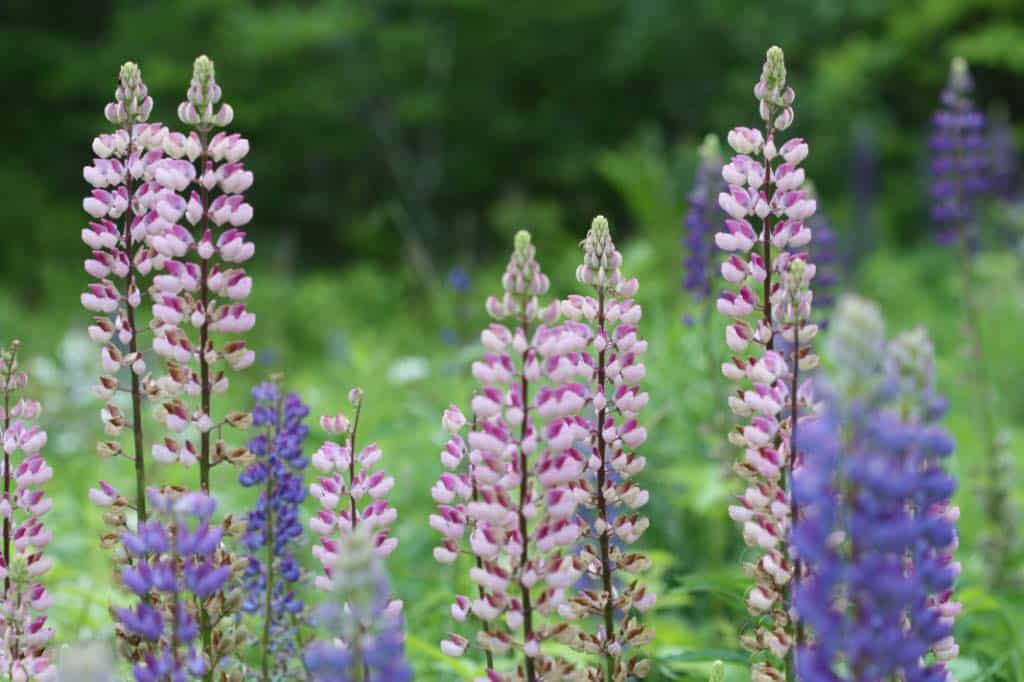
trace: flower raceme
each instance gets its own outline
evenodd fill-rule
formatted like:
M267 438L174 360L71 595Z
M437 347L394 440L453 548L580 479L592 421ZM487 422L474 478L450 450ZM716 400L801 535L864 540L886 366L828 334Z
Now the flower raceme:
M959 511L949 503L956 485L942 465L954 450L951 438L934 423L945 407L934 391L934 366L930 341L917 329L887 343L880 314L875 306L856 299L844 299L839 306L830 350L843 359L826 391L826 410L798 434L805 463L796 473L793 491L801 511L793 530L793 545L807 568L795 581L794 608L811 635L796 656L799 679L810 681L899 679L944 681L951 678L944 665L958 654L951 627L961 605L952 600L952 586L961 567L951 557L957 543L955 524Z
M327 441L312 455L311 462L322 475L309 485L309 492L321 509L309 520L309 527L320 540L320 544L314 546L313 553L325 572L315 578L315 586L324 591L331 591L340 556L341 538L362 528L372 540L374 554L384 559L396 549L398 542L389 532L389 527L397 519L397 511L386 501L395 479L376 467L382 456L381 448L373 441L357 452L355 451L363 399L362 389L354 388L349 393L349 400L355 412L352 420L343 414L321 417L320 424L329 434L343 437L343 442ZM392 599L388 608L396 614L401 613L402 601Z
M148 493L151 507L160 516L141 524L136 532L126 533L122 541L127 553L134 559L120 571L121 582L139 598L135 606L112 609L123 630L137 642L137 648L142 652L133 668L135 682L156 682L167 680L206 679L213 665L200 648L199 604L219 593L233 572L218 549L224 532L222 527L210 524L217 501L202 493L159 492L152 487Z
M47 624L46 612L53 603L42 579L52 566L52 560L43 553L53 536L42 521L52 506L52 499L46 496L44 488L54 474L41 452L47 441L47 433L33 422L42 410L38 402L18 396L28 382L27 374L19 368L17 357L19 345L15 340L0 355L0 378L3 382L1 404L3 459L2 468L4 488L0 500L0 516L3 520L3 541L0 569L3 591L0 601L0 673L8 679L30 682L49 682L56 679L57 672L47 648L55 630Z
M248 593L242 610L257 616L260 638L262 680L285 679L298 674L301 620L304 616L304 606L296 591L302 572L295 554L295 548L304 533L298 510L306 495L303 473L308 463L302 447L310 429L303 422L310 410L295 393L283 394L279 382L271 381L258 385L251 393L257 404L252 413L254 426L264 431L248 441L247 448L257 460L240 474L240 483L247 487L259 487L260 493L255 508L248 513L246 531L241 541L247 552L248 566L243 577Z
M81 232L82 241L92 250L83 267L95 280L80 297L83 307L97 315L88 329L89 338L101 345L101 362L104 373L92 390L98 398L108 403L101 413L106 434L114 440L99 442L98 451L107 458L122 454L134 462L135 487L124 503L136 509L139 520L147 520L146 469L143 402L154 394L156 388L149 376L146 357L149 346L143 341L148 321L148 282L161 257L153 244L173 228L174 218L163 206L174 202L176 197L155 179L165 155L163 147L169 131L161 123L147 123L153 104L137 64L128 61L121 68L114 101L106 105L105 115L116 131L97 136L91 145L96 157L82 172L92 191L83 201L83 208L92 220ZM102 541L110 549L127 529L124 513L110 513L104 516L108 529ZM127 451L118 438L127 427L133 444ZM120 390L129 393L130 401L127 407L114 401Z
M457 595L450 611L457 622L476 621L472 638L453 633L440 645L445 654L461 657L474 642L485 654L487 679L618 679L646 674L647 663L636 657L626 659L626 649L646 642L649 634L629 614L653 606L653 596L640 586L623 587L624 574L643 570L646 560L619 547L639 539L648 523L632 510L646 502L646 494L628 478L643 469L644 460L632 452L647 436L634 417L648 398L635 387L645 371L639 357L647 345L635 335L641 309L629 297L636 288L635 280L623 281L619 272L621 258L610 239L605 219L598 217L585 243L585 258L577 273L581 283L591 286L599 297L577 296L543 305L540 300L550 286L538 263L528 232L520 232L503 279L504 296L489 298L486 308L495 321L480 336L486 352L471 368L481 386L472 401L473 420L469 421L452 405L441 420L450 437L440 455L443 472L431 492L439 507L429 524L443 536L433 555L442 563L455 563L463 552L474 558L468 575L477 588L476 596ZM545 642L555 641L600 657L600 665L577 668L545 651ZM495 659L514 650L520 653L523 661L511 674L495 670ZM591 634L572 622L596 616L601 625ZM582 577L598 588L575 590ZM615 292L626 297L618 301L608 295Z
M711 296L713 276L709 272L712 266L714 235L718 221L717 197L724 185L721 176L722 162L720 144L717 136L712 134L706 137L699 150L699 159L693 188L688 198L689 208L684 222L685 234L683 241L686 253L683 263L684 273L683 288L691 293L696 300L703 301Z
M798 569L788 551L788 538L793 512L787 483L799 461L798 453L791 446L793 435L810 401L809 387L800 374L818 364L809 344L818 331L810 321L813 296L810 287L816 268L801 249L809 244L812 235L806 221L816 212L816 203L805 188L806 175L800 164L808 154L808 143L796 137L782 143L777 136L792 125L794 92L787 84L783 51L775 46L768 51L762 74L754 89L765 130L741 127L729 131L728 142L737 153L721 170L729 189L719 195L719 205L726 212L725 230L715 234L716 245L728 255L721 267L722 276L733 288L725 291L717 301L718 311L732 320L726 328L726 344L735 355L721 367L726 377L740 385L728 402L732 413L748 421L729 434L729 440L744 452L734 469L749 485L737 503L729 509L730 516L742 525L744 541L759 553L746 569L756 583L747 596L748 611L757 619L754 629L743 636L744 647L765 654L754 666L754 679L763 682L784 678L784 669L793 667L789 652L799 633L790 616L788 586Z

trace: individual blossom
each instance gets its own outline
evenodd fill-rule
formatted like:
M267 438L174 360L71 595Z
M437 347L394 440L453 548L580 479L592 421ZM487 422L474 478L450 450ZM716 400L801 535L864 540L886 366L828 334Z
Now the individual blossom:
M948 503L956 486L943 465L954 449L949 435L935 424L945 405L934 391L934 373L930 342L922 331L913 331L886 345L878 308L855 299L839 305L835 328L843 327L844 335L829 342L849 364L836 364L835 381L821 391L827 396L822 414L802 428L798 437L804 463L796 473L793 491L800 510L792 535L794 548L806 566L794 587L794 608L810 634L797 657L797 676L803 680L950 680L945 664L958 654L951 627L961 605L952 600L952 587L961 567L951 557L957 543L955 524L959 511Z
M558 608L567 603L566 592L582 575L584 565L570 550L580 538L581 526L574 512L576 503L568 482L581 480L588 459L574 444L590 437L582 419L570 416L583 405L582 385L552 394L539 349L541 343L560 344L552 325L559 319L560 303L540 304L550 282L541 270L529 233L521 230L515 237L514 250L502 279L503 295L489 297L485 309L495 321L480 333L484 352L471 368L479 387L472 400L473 420L467 420L456 408L448 408L442 422L451 437L440 455L443 472L431 492L439 506L428 522L442 537L433 554L440 563L455 564L463 553L474 558L468 574L478 593L456 596L451 608L452 617L469 637L453 631L440 645L443 653L458 658L471 648L483 650L487 664L485 681L563 679L574 673L572 667L545 650L547 641L575 642L578 632L559 622ZM577 366L566 368L567 376L580 370L586 339L569 332L560 342L578 351L564 360ZM500 658L514 656L520 662L509 671L497 670ZM547 491L559 481L566 483L560 491Z
M244 448L231 447L223 437L224 427L243 429L252 424L249 413L214 407L214 395L223 395L229 386L228 372L244 370L252 364L256 356L241 337L253 327L256 316L246 306L253 282L242 265L253 256L255 247L244 231L254 212L243 196L254 180L242 161L250 149L247 139L223 130L233 120L233 109L222 101L222 90L216 80L213 62L204 55L195 60L192 79L184 102L177 108L180 121L191 129L188 134L170 133L163 139L164 158L154 164L154 182L166 192L156 203L156 212L170 225L151 243L155 251L152 302L153 351L166 362L166 373L155 381L161 403L155 413L168 435L151 447L156 461L198 467L198 490L210 494L211 468L226 463L244 467L252 459ZM235 598L211 594L209 606L201 603L198 622L203 651L215 669L244 640L232 633L231 612L217 609L216 600ZM239 536L244 526L228 517L229 536ZM241 560L231 563L242 572L249 562Z
M581 547L577 557L585 567L584 576L590 585L559 606L559 614L573 621L582 618L580 632L569 643L583 652L599 655L602 663L587 670L588 680L609 682L645 677L650 664L634 651L650 641L654 633L635 618L655 606L655 595L636 577L650 567L650 558L629 548L641 538L650 523L641 511L650 496L635 480L647 464L640 451L648 436L640 416L650 397L640 386L647 372L642 359L648 345L639 332L642 307L633 299L639 282L621 274L622 256L613 243L606 218L597 216L583 242L583 262L577 270L577 281L589 290L586 295L570 295L560 306L566 322L539 335L538 350L542 368L554 386L537 392L537 415L549 420L544 431L552 434L538 467L548 509L556 531L562 518L591 518L581 529ZM560 461L574 440L586 444L586 469L582 477L566 477L576 466L562 466ZM596 623L595 632L585 632L588 621ZM564 431L574 434L571 442L561 436ZM581 438L576 434L581 427L586 435Z
M124 534L123 545L134 561L122 568L119 578L124 586L139 598L135 605L112 609L126 640L133 641L141 653L132 669L136 682L160 682L167 680L209 679L213 664L203 653L198 618L203 602L218 594L232 575L232 568L219 548L224 532L224 528L211 522L217 502L205 493L172 491L161 492L152 487L148 492L151 508L159 516L139 525L138 531Z
M397 548L398 540L390 534L390 527L397 517L397 511L389 504L387 497L394 485L394 478L378 467L383 454L377 443L371 442L356 451L363 400L362 389L354 388L349 393L349 400L354 410L353 420L342 414L321 417L320 425L328 434L341 437L342 443L328 440L312 455L311 463L320 474L309 486L309 493L320 509L309 519L309 527L321 541L313 547L313 554L324 571L314 579L315 586L326 591L332 589L342 539L358 529L365 531L372 540L374 551L379 558L386 558ZM388 606L396 613L401 612L402 602L396 599Z
M114 100L105 106L105 117L115 130L96 136L91 147L96 157L83 171L83 178L92 188L82 205L91 220L80 236L91 252L83 265L87 274L95 279L81 296L82 306L95 315L87 335L101 347L102 375L91 391L106 404L101 414L108 439L97 444L102 457L126 457L133 463L135 484L124 500L123 508L133 508L142 523L148 518L146 494L147 479L144 405L155 390L147 364L150 345L147 336L149 285L155 267L162 258L153 246L176 222L177 196L156 181L157 168L164 158L163 144L169 132L161 123L148 123L153 104L137 64L127 61L121 68ZM107 513L104 517L108 527L102 543L109 549L128 528L124 513ZM129 443L121 442L126 430Z
M729 145L738 153L721 170L729 189L719 195L719 205L726 213L725 230L715 234L716 245L728 255L720 271L731 287L717 301L718 310L731 320L726 329L726 342L733 355L721 368L726 378L737 383L737 391L727 400L732 413L745 421L729 434L729 441L743 452L733 468L748 485L736 504L729 508L730 517L742 526L744 542L754 550L745 569L755 583L745 599L755 626L742 637L743 646L758 655L751 676L759 682L782 679L793 667L791 648L800 634L791 617L789 593L792 577L800 570L789 550L789 533L794 512L789 490L792 472L799 464L799 455L792 446L794 434L812 400L804 374L818 363L810 345L818 329L811 319L811 283L816 271L804 249L812 239L808 220L816 213L816 202L805 187L806 175L800 165L808 154L808 145L802 138L779 139L793 122L794 91L787 84L783 50L769 48L761 76L754 90L764 128L737 127L728 134Z
M404 656L404 634L400 612L392 599L383 560L373 529L368 525L360 525L340 536L337 551L331 559L329 593L333 601L320 608L315 619L318 625L329 633L330 638L310 645L304 655L305 666L313 682L406 682L412 680L412 672Z
M248 564L244 577L248 595L242 609L256 616L259 624L261 680L292 679L300 674L300 626L305 607L296 592L302 571L294 550L303 533L299 507L307 495L303 475L309 460L302 451L309 429L303 422L310 410L295 393L283 394L278 380L259 384L251 393L257 404L252 413L254 426L262 432L250 440L247 447L256 460L240 474L242 486L259 488L260 492L255 508L248 513L246 532L241 541L246 550Z
M48 625L46 613L53 602L42 579L52 566L52 560L43 553L53 537L42 520L52 507L52 499L46 495L44 487L54 475L41 452L47 442L47 433L34 423L41 410L40 403L19 396L29 380L18 364L19 341L13 341L0 355L1 404L3 459L3 492L0 500L3 540L0 568L3 590L0 600L0 674L7 679L31 682L48 682L57 679L56 667L47 649L55 630Z

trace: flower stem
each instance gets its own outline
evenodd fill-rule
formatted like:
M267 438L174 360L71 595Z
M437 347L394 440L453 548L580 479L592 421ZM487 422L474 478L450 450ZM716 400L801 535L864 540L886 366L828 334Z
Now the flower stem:
M134 458L136 486L137 524L145 523L148 518L146 492L145 456L143 432L142 405L142 391L138 374L133 369L131 373L131 388ZM132 355L138 352L137 327L134 308L129 301L126 307L126 317L130 333L129 350ZM134 247L131 222L135 211L130 208L125 212L124 235L126 249L130 259L133 255ZM134 263L128 269L128 295L137 287ZM133 175L128 171L126 178L128 197L133 197ZM134 142L133 129L129 126L128 131L129 137L128 156L129 166Z
M612 564L610 554L610 525L608 519L608 508L604 493L607 473L607 446L603 432L606 415L607 406L603 406L597 413L597 443L596 448L600 463L597 475L597 488L596 492L599 516L602 526L599 541L600 547L601 575L605 599L603 614L605 634L605 677L607 682L613 682L617 661L607 647L615 635L613 586L612 581ZM599 353L597 365L599 393L603 396L605 391L606 375L606 349L602 349ZM605 292L602 287L598 292L598 307L597 334L605 337Z
M523 371L521 375L521 399L523 411L523 420L521 425L519 454L520 486L517 514L522 546L519 564L520 576L519 580L521 591L523 613L524 645L533 638L533 614L530 590L523 582L523 573L526 569L529 561L529 540L528 523L523 510L529 493L528 480L527 455L523 447L528 431L529 419L529 384L525 371L531 348L526 348L522 355ZM524 663L527 682L537 682L534 658L524 652ZM526 306L525 301L521 307L523 311L520 326L525 338L529 339L529 325L525 315Z

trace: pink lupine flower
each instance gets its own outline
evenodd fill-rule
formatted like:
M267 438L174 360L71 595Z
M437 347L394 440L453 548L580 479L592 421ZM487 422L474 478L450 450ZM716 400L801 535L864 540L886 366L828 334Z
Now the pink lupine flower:
M3 590L0 596L0 618L3 622L3 632L0 636L0 669L11 675L11 679L56 680L56 670L45 649L54 635L54 629L48 626L46 612L53 602L40 579L48 573L54 562L42 553L52 539L52 534L43 523L43 516L53 507L43 488L53 477L53 471L41 453L48 436L39 426L30 424L40 413L39 402L14 398L27 385L28 377L17 365L18 341L14 342L0 354L0 391L3 395L0 404L3 456L2 467L4 486L0 500L0 515L3 519L2 553L0 557L0 575Z
M397 547L397 539L390 535L389 527L397 519L397 512L387 501L386 496L394 486L394 479L382 470L373 470L382 458L381 448L375 443L370 443L354 454L362 406L362 390L355 389L348 395L355 411L352 421L342 414L321 417L320 424L329 434L343 436L343 442L326 441L311 457L312 464L322 475L309 485L309 493L321 508L309 521L309 527L320 539L320 544L313 547L312 553L322 565L324 573L315 579L315 584L322 589L330 589L333 568L337 563L336 549L341 541L354 533L363 533L372 539L372 551L379 559L387 558ZM431 519L431 526L446 535L461 534L461 516L453 509L445 507L444 512ZM397 613L401 608L400 600L391 600L389 607Z
M794 515L789 488L793 470L801 460L792 445L798 425L812 398L801 382L801 373L814 368L818 361L808 345L818 331L809 321L812 296L809 288L816 269L799 250L809 243L812 232L805 222L816 212L816 203L805 189L806 171L799 166L809 152L806 141L795 137L781 144L777 137L793 123L793 90L787 86L783 51L775 46L768 51L762 74L754 90L764 130L737 127L726 137L737 154L721 171L729 189L718 198L726 215L725 230L716 235L716 245L729 255L722 264L722 276L733 288L722 293L717 309L730 320L725 333L727 347L746 358L734 357L722 364L722 373L741 388L727 400L731 411L748 422L729 434L729 440L744 453L734 468L749 486L737 505L729 506L729 516L742 526L745 543L762 553L751 567L755 585L746 597L749 611L761 618L755 631L743 637L743 645L767 656L754 669L755 679L776 680L795 670L791 645L801 642L802 630L792 622L787 585L801 567L790 563L789 532Z

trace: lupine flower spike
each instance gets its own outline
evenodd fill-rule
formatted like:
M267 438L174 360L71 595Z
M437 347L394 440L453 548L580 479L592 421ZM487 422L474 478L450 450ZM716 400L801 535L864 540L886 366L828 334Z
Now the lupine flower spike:
M557 344L548 326L559 318L558 301L542 307L539 298L548 291L549 279L541 272L529 234L522 230L515 236L515 248L502 280L504 295L487 299L486 310L496 321L480 334L485 354L472 365L472 373L481 386L472 401L472 429L464 436L468 420L454 407L447 409L442 421L451 438L441 453L443 472L431 492L439 507L428 521L443 536L433 555L441 563L454 564L463 552L475 557L468 575L477 588L477 596L457 595L450 611L459 624L471 617L480 624L470 638L453 632L440 644L444 654L460 657L473 645L484 651L487 665L485 681L563 679L572 673L572 667L542 651L545 639L575 640L575 631L556 621L558 607L566 603L565 591L582 575L583 563L563 551L578 541L580 529L574 515L576 500L566 489L551 497L544 494L546 487L578 480L586 466L586 457L572 445L590 435L581 423L567 416L542 430L536 422L540 408L532 396L545 375L538 348L542 338ZM509 673L494 669L499 658L511 652L521 655L521 663ZM572 390L559 393L569 410L581 407L584 399ZM586 340L565 339L582 350ZM577 352L576 363L584 362Z
M646 677L649 662L629 652L651 641L654 632L637 621L634 614L648 611L655 605L655 595L635 578L651 565L646 555L628 549L645 531L650 521L639 511L648 501L648 493L632 479L644 470L647 459L638 453L648 434L638 417L650 398L639 386L646 374L642 358L648 344L637 332L643 310L632 298L638 288L638 280L624 278L620 270L622 257L612 241L606 218L597 216L583 242L583 262L577 270L577 281L590 290L590 295L569 297L561 305L567 322L543 335L538 347L544 371L556 387L538 392L537 413L549 419L547 431L584 428L589 452L586 475L578 481L561 481L559 476L541 476L550 515L557 509L571 512L578 503L594 521L582 529L583 545L579 555L594 588L582 590L558 610L566 618L586 617L599 622L596 633L580 633L575 643L580 650L602 656L604 665L588 670L588 680L609 682ZM539 466L556 467L561 453L548 441L549 449ZM585 399L592 411L581 409Z
M751 672L755 682L771 682L792 674L792 646L799 633L792 620L788 601L790 580L799 569L789 551L788 538L793 511L788 488L790 476L800 457L790 445L802 412L809 407L810 395L801 373L814 367L817 361L809 346L818 329L810 322L812 295L809 287L816 270L802 250L812 239L806 221L815 213L816 204L804 188L805 172L799 165L808 156L808 143L797 137L782 143L777 136L793 124L793 89L787 86L783 50L772 46L754 91L765 130L737 127L728 134L729 144L737 153L721 172L729 187L719 197L719 206L727 213L726 230L715 235L717 246L730 255L721 265L722 276L736 288L725 291L717 302L719 312L734 320L726 327L726 342L734 357L722 365L724 375L741 386L728 401L733 414L750 421L729 434L729 441L744 452L734 469L749 485L737 503L728 510L731 517L743 526L744 541L759 553L745 568L756 583L747 596L748 612L757 619L754 629L743 636L744 647L760 655Z
M952 623L961 606L952 599L952 585L961 568L951 557L957 543L955 524L959 511L948 503L956 485L942 464L954 450L951 438L934 423L946 406L934 391L934 367L928 335L917 329L888 344L878 308L861 300L844 299L839 306L829 344L837 365L832 382L821 391L827 396L824 413L801 430L798 437L805 461L796 474L793 491L801 512L794 525L793 544L807 568L797 579L793 606L810 633L796 660L799 680L816 681L898 679L942 682L951 678L944 664L957 656L958 648L952 637Z
M1013 545L1015 518L1013 513L1009 477L1005 475L1006 459L995 422L996 402L991 395L992 387L987 369L981 316L982 304L978 297L975 259L981 239L976 214L979 202L989 190L989 157L986 145L984 115L976 109L972 99L973 81L965 60L957 58L952 61L949 81L941 96L941 107L934 115L934 130L930 145L932 178L931 203L933 218L943 231L942 237L960 247L960 261L963 277L962 304L964 315L964 332L977 421L985 453L982 498L988 528L994 531L985 539L990 581L997 586L1009 576L1008 568L1015 550Z
M0 355L1 405L3 457L3 490L0 503L3 531L3 542L0 569L3 591L0 597L0 675L6 679L30 682L49 682L56 679L57 672L47 648L55 630L48 626L46 612L53 602L41 579L52 567L52 560L43 553L53 536L41 520L52 507L52 499L47 497L43 488L53 476L53 471L40 452L47 442L47 433L32 422L38 417L41 408L39 402L17 397L27 384L28 376L17 366L18 342L14 340Z
M83 307L97 315L87 330L91 339L102 346L100 354L104 373L91 391L107 404L101 414L106 434L113 440L99 442L98 451L102 457L124 456L134 463L135 487L115 512L104 515L108 528L102 544L109 549L127 529L125 508L134 508L141 523L148 518L146 494L147 479L143 414L143 404L156 390L148 371L145 354L150 348L142 340L147 329L149 307L142 304L149 291L148 280L161 256L154 247L177 220L174 210L178 197L155 179L164 157L163 146L169 131L160 123L147 123L153 104L136 63L128 62L122 65L113 103L106 104L105 117L117 130L94 138L92 148L97 158L82 170L85 181L94 188L83 201L83 208L93 221L80 234L92 253L85 263L85 271L97 280L80 296ZM127 429L132 443L127 450L118 437ZM128 405L114 399L121 391L128 394ZM106 500L105 492L97 499Z
M244 578L248 594L242 609L257 616L260 634L261 680L293 679L301 675L300 658L302 645L300 627L305 608L295 589L302 574L294 549L303 532L298 510L306 495L303 473L309 461L302 449L309 430L303 422L310 410L295 393L283 394L277 380L258 385L251 394L258 403L252 413L254 426L264 431L248 441L248 451L258 459L240 474L240 483L247 487L258 487L261 491L255 509L248 514L246 532L241 542L247 551L248 566Z
M698 161L693 188L688 198L688 209L684 223L685 231L683 242L685 250L683 288L692 294L695 301L704 302L710 300L714 278L711 271L714 248L714 235L719 219L717 196L725 186L721 178L722 154L718 136L710 133L705 138L698 151ZM707 326L710 322L710 311L703 320Z
M367 524L361 524L339 536L337 550L331 561L329 592L335 601L322 607L316 615L317 624L328 630L333 639L315 643L307 648L304 659L306 668L314 682L407 682L412 680L412 672L404 657L404 634L400 612L394 608L383 560L373 528Z
M151 488L149 494L152 510L160 516L140 525L138 532L127 533L123 539L124 547L133 558L132 563L122 568L120 581L140 599L134 606L113 609L114 615L142 653L133 669L135 682L154 682L210 679L211 663L199 647L198 606L218 594L232 574L232 569L219 558L218 548L224 532L223 526L210 525L217 501L202 493L161 493Z
M715 251L714 236L720 221L720 210L717 204L717 197L726 186L721 176L722 154L718 136L709 133L699 148L698 161L693 188L688 198L689 207L685 221L685 236L683 242L686 255L683 261L684 274L683 287L701 308L699 324L704 337L703 350L704 361L710 378L709 384L715 401L721 398L722 385L719 367L720 353L712 322L715 303L711 293L716 278L713 272L713 258ZM688 312L684 317L684 321L688 326L698 322ZM715 410L716 423L710 426L721 425L720 412Z
M374 551L383 560L397 548L398 540L389 533L390 525L397 519L397 512L386 499L394 484L394 478L377 468L383 453L375 442L371 442L357 452L356 447L363 400L363 390L354 387L349 393L349 400L354 410L353 420L342 414L321 417L320 424L328 434L341 437L342 442L328 441L311 457L312 465L323 475L309 485L309 493L321 508L309 521L309 526L320 539L320 544L314 546L313 553L323 568L323 573L315 578L314 585L325 592L333 589L342 538L362 528L372 540ZM396 615L402 611L401 600L391 600L387 608Z
M226 369L241 370L251 366L255 355L237 335L250 331L256 316L245 307L253 282L241 266L255 253L242 228L252 219L252 209L241 194L251 186L254 177L241 163L250 146L240 135L212 131L229 125L234 115L230 106L220 102L222 94L211 60L203 55L195 60L192 82L178 110L179 119L193 130L187 135L171 132L163 141L167 157L154 164L154 181L169 193L156 207L168 226L160 237L151 240L156 253L153 301L154 351L167 361L167 374L157 380L162 401L157 416L170 433L166 439L153 445L153 458L164 463L179 462L189 468L198 462L200 491L210 493L210 468L226 462L242 467L250 462L245 448L230 448L222 438L223 427L246 428L252 423L249 413L234 411L215 416L211 398L228 390ZM231 651L215 647L214 641L235 644L238 638L213 633L222 624L203 607L198 618L204 653L215 663ZM243 524L229 522L229 535L240 535ZM193 426L199 438L185 434Z

